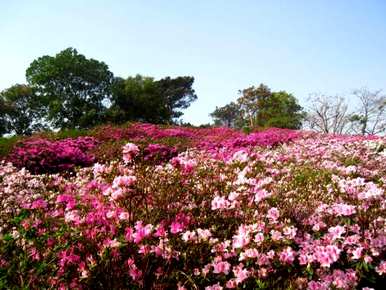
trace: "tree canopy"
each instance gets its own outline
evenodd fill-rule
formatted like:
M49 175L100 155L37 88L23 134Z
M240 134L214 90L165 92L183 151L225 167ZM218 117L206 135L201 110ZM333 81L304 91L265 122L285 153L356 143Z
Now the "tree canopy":
M46 120L55 128L85 128L93 126L103 122L105 111L104 100L109 100L113 75L109 70L105 63L92 59L88 59L83 55L78 53L76 49L68 48L53 56L42 56L32 62L26 72L27 81L35 90L41 103L47 110Z
M6 114L6 110L7 112L5 101L0 96L0 136L8 132L8 124Z
M39 118L41 118L44 108L40 107L39 100L31 87L23 84L17 84L0 92L0 105L4 120L3 121L6 128L4 132L13 133L20 135L28 135L38 129L43 127L43 124L38 122Z
M128 77L127 79L119 78L115 78L113 84L112 89L111 106L108 112L108 120L114 123L123 123L129 121L139 121L155 123L162 123L162 109L159 105L161 102L159 94L157 94L157 87L154 78L138 75L134 77Z
M304 116L303 110L294 96L284 91L272 92L270 88L264 84L260 84L257 88L253 86L239 91L241 95L236 101L217 109L209 115L215 120L215 123L238 128L247 126L248 128L267 127L272 127L298 129L301 127Z
M229 127L238 127L238 123L241 119L241 115L240 106L234 102L232 102L222 107L216 107L216 109L209 115L213 118L215 125L220 126L218 125Z
M138 75L126 79L116 78L113 83L112 89L111 106L108 113L109 120L115 123L122 123L128 121L139 121L155 123L172 123L182 115L181 109L187 108L197 97L192 87L194 79L193 77L181 77L173 78L167 77L156 81L154 78Z
M157 80L153 78L139 75L125 78L115 77L104 62L86 57L73 48L68 48L53 56L45 55L34 60L26 70L26 77L28 84L18 84L2 91L0 97L0 136L6 133L11 133L27 135L41 128L56 129L67 129L88 128L108 122L120 124L130 121L138 121L162 124L178 123L184 109L188 108L197 97L193 88L194 78L190 76L167 77Z
M184 114L180 111L189 107L191 103L197 99L197 95L192 87L193 86L194 78L189 76L179 76L181 77L173 78L167 77L159 80L156 84L162 101L165 108L166 118L169 122L178 118Z

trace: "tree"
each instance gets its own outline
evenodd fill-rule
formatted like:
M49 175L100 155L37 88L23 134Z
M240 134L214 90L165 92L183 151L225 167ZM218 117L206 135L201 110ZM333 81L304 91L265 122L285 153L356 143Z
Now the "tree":
M261 107L260 103L264 100L268 98L272 95L270 88L264 84L260 84L257 88L253 86L240 91L238 92L242 94L242 96L238 98L237 102L243 115L243 119L248 123L250 128L253 128L257 126L257 113Z
M234 102L230 102L232 103L226 105L222 107L216 107L215 111L210 114L210 116L214 119L215 125L219 126L219 125L223 126L236 128L240 127L240 122L241 114L240 110L239 105Z
M197 98L192 87L194 79L191 77L178 77L174 79L169 77L156 81L154 78L138 75L127 79L117 78L113 81L112 92L112 104L108 113L108 119L115 123L122 123L128 121L138 121L154 123L169 123L176 122L178 118L182 115L181 109L185 109Z
M111 84L113 77L106 64L93 59L87 59L84 55L80 54L73 48L67 48L59 53L55 56L44 56L33 61L27 70L26 75L28 83L33 87L39 97L39 101L47 108L47 113L46 117L53 127L58 128L87 128L103 122L106 107L102 104L110 97Z
M303 120L305 115L302 107L298 103L296 99L293 95L288 93L284 91L274 92L270 95L264 98L260 98L256 118L257 125L261 127L275 127L279 128L300 129Z
M221 108L217 108L211 115L215 120L215 122L229 124L235 121L236 127L240 127L246 126L250 129L261 127L273 127L299 129L301 126L304 115L303 109L298 103L294 96L284 91L276 92L272 92L270 88L264 84L260 84L257 88L253 86L238 92L242 94L238 99L236 104L232 103Z
M112 104L108 113L110 121L114 123L123 123L129 121L138 121L154 123L164 123L165 121L166 109L164 104L162 104L162 99L156 83L153 78L138 75L134 77L128 77L127 79L115 78L112 87Z
M339 134L346 133L349 125L350 115L348 112L348 107L343 97L335 97L322 95L318 94L315 94L310 97L311 105L308 112L307 112L305 125L314 130L324 133L330 133Z
M380 134L386 132L386 95L382 95L382 91L380 90L372 92L365 88L360 89L356 90L352 93L359 101L359 107L354 114L353 113L350 119L351 123L351 129L354 133L359 134L365 135L370 134Z
M15 133L18 135L28 135L37 130L43 127L42 123L40 119L42 114L43 108L39 108L37 97L31 87L23 84L17 84L0 92L1 99L3 100L5 111L4 115L6 120L8 133Z
M197 99L197 95L192 87L194 82L194 78L189 76L179 76L181 77L174 78L166 77L157 81L157 87L161 96L162 100L165 105L166 112L166 119L170 122L174 121L183 115L180 109L185 109L189 107L191 103Z
M7 110L5 102L1 96L0 97L0 136L8 132L8 121L6 116Z

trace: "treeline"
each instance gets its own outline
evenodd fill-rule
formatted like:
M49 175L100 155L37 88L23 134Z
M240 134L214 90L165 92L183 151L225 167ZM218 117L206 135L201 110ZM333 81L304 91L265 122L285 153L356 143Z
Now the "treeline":
M130 121L137 121L163 124L172 123L183 114L181 110L186 109L197 97L193 88L194 77L182 76L174 78L168 77L157 80L139 75L127 78L115 77L104 62L86 58L75 49L68 48L53 56L43 56L33 61L26 71L27 84L17 84L0 92L0 135L7 133L22 135L27 135L33 132L45 129L83 129L106 123L120 124Z
M43 56L33 61L26 71L27 84L17 84L0 92L0 135L7 134L28 135L39 130L66 129L87 129L104 123L119 124L134 121L162 124L175 124L183 114L182 110L187 108L198 98L193 88L194 78L190 76L166 77L158 80L140 75L124 78L114 76L105 63L97 60L87 58L72 48L68 48L53 56ZM293 95L284 91L272 91L267 85L261 84L241 90L236 100L222 107L217 107L210 115L214 121L215 125L243 129L247 131L272 127L296 129L305 128L325 133L370 134L384 134L386 130L386 96L380 91L371 91L365 88L353 91L349 98L349 105L345 98L336 96L312 95L309 100L310 107L304 109Z
M321 94L313 94L308 98L309 106L305 109L300 106L296 98L291 94L284 91L274 92L264 84L257 87L253 86L243 90L239 91L240 95L237 100L222 107L217 107L210 115L214 120L216 125L218 125L248 130L253 129L273 127L296 129L304 128L324 133L369 135L382 134L386 133L386 97L381 90L373 91L366 88L356 89L348 97L336 96L328 96Z

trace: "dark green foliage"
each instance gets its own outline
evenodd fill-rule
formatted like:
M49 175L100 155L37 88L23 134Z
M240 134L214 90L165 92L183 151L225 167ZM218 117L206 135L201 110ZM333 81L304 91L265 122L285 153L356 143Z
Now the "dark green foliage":
M8 129L8 122L6 116L6 106L5 102L1 96L0 99L0 136L1 136L5 133L7 133Z
M232 103L226 105L222 107L216 107L215 111L210 114L210 116L214 119L215 125L219 126L218 125L230 127L241 127L238 125L242 124L240 106L234 102L230 102Z
M191 102L196 101L197 97L192 87L194 81L194 77L184 76L171 79L173 78L167 77L162 79L156 82L157 87L163 103L165 105L166 111L165 119L169 121L176 119L184 114L179 110L188 108Z
M138 121L162 124L171 123L177 119L182 115L181 109L186 109L197 97L192 88L194 77L178 77L173 79L169 77L156 81L152 78L138 75L134 77L128 77L127 79L115 78L112 87L112 104L108 112L108 120L113 123L120 124L130 121Z
M156 83L153 78L138 75L134 77L128 77L127 79L115 78L112 87L112 105L108 113L108 118L112 123L121 124L127 121L144 121L154 123L162 123L165 108L161 106L162 102L160 94L158 94Z
M304 115L302 111L302 107L298 103L296 99L293 95L288 93L284 91L278 92L273 92L269 97L261 99L259 103L259 109L257 113L257 122L258 126L263 127L275 127L279 128L300 129Z
M87 58L72 48L68 48L53 56L42 56L32 62L26 72L28 85L15 85L1 92L0 99L0 136L6 133L21 135L28 135L41 129L87 129L108 122L122 125L128 121L137 121L164 124L176 123L182 114L181 110L186 109L197 97L192 87L195 78L187 76L173 78L167 77L159 80L149 77L138 76L125 78L114 78L107 65L103 62Z
M30 85L34 87L39 98L40 103L46 110L46 118L54 128L88 128L104 122L105 108L103 102L109 99L113 75L109 70L106 64L93 59L88 59L72 48L68 48L59 53L55 56L43 56L32 62L26 73L27 80Z
M236 103L233 102L217 109L209 115L214 119L216 125L225 125L229 127L242 128L247 131L257 128L266 128L271 127L297 129L301 127L304 116L303 108L298 103L294 96L284 91L272 92L268 86L261 84L257 87L253 86L240 91L241 95L238 99Z
M10 137L0 137L0 160L4 158L10 153L14 146L21 138L18 136L14 136Z
M39 98L30 86L22 84L17 84L0 92L0 98L3 103L3 107L1 109L5 117L6 133L14 133L18 135L29 135L33 132L43 128L43 124L41 121L44 109L39 102Z

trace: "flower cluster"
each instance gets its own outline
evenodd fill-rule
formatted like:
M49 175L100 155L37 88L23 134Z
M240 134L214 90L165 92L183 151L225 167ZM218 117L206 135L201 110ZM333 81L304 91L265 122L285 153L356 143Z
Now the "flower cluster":
M386 157L375 146L368 146L369 141L381 143L385 138L318 135L310 133L274 129L232 139L213 138L211 146L199 143L180 153L161 143L154 144L128 143L121 148L123 158L82 168L75 168L75 174L33 174L24 169L19 170L10 163L0 163L0 285L5 288L113 289L379 289L384 285L386 276ZM181 128L166 134L181 136L191 129ZM150 132L154 127L143 127Z
M9 161L19 168L25 168L34 173L57 172L67 170L71 170L76 166L89 166L93 163L94 159L93 155L89 152L97 145L97 140L92 137L79 137L75 139L69 138L56 141L40 138L32 138L22 142L15 147L8 158Z

